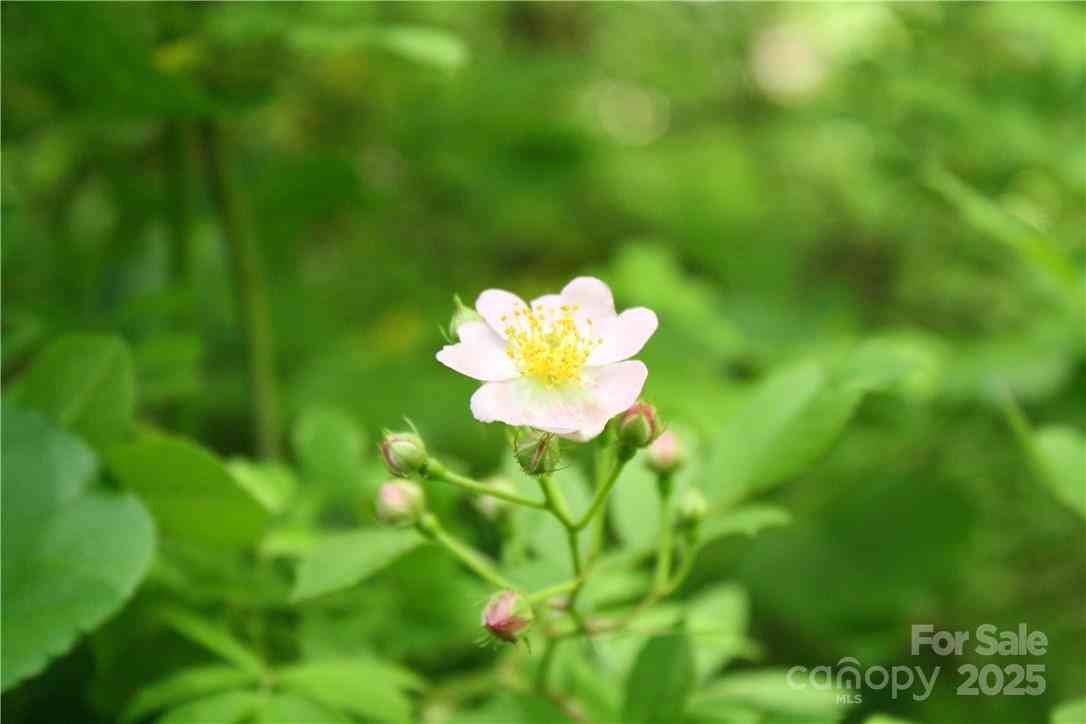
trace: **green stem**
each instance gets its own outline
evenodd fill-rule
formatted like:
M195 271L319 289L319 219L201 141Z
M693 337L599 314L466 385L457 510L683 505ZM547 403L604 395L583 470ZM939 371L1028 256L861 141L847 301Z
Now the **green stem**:
M547 682L550 669L552 665L557 650L558 640L550 637L546 642L541 662L537 671L536 682L535 682L537 691L544 694L547 690Z
M670 474L664 473L658 477L658 487L660 496L661 514L659 540L654 579L654 590L661 591L666 587L671 567L672 546L671 537L672 532L671 515L671 505L673 485Z
M517 587L500 573L491 561L482 554L446 532L436 517L430 513L426 513L418 524L420 532L446 548L451 553L478 575L499 588L515 590Z
M267 307L267 295L256 242L245 224L239 198L229 172L221 129L211 120L201 126L203 148L209 184L232 260L236 295L246 343L257 450L262 457L279 457L280 426L271 325Z
M488 485L479 482L467 477L452 472L436 460L430 459L425 470L426 478L446 482L471 492L502 499L519 505L541 509L548 507L545 502L535 500Z
M582 581L579 577L568 581L545 588L526 596L528 602L533 604L541 602L551 597L574 589L581 585Z
M635 455L635 450L631 448L619 447L616 453L616 457L610 473L602 486L597 489L594 497L588 509L581 518L573 523L573 528L580 531L589 524L605 503L624 466Z
M574 528L574 524L563 496L560 491L556 488L550 474L544 474L539 477L539 482L545 497L545 503L543 507L553 513L561 522L566 529Z

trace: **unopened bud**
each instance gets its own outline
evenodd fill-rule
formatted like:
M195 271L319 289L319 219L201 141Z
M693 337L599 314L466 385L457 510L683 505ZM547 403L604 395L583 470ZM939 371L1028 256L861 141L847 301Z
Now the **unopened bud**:
M508 513L512 508L512 504L508 500L484 494L473 499L473 504L480 514L489 520L498 520ZM495 477L482 481L487 486L509 493L516 493L516 488L512 481L503 477Z
M618 425L618 436L621 443L631 448L640 448L648 446L659 436L660 430L655 408L646 402L638 401L621 415Z
M428 460L425 445L420 437L414 433L396 432L386 432L383 437L380 446L383 459L389 472L396 476L407 477L424 469Z
M665 430L651 443L646 452L646 465L652 470L660 474L666 474L673 473L682 466L686 459L686 451L682 445L671 430Z
M449 324L449 333L451 338L455 341L460 341L458 330L460 326L466 322L473 321L481 321L483 318L477 311L463 304L458 295L454 295L454 311Z
M482 613L481 624L490 634L504 642L516 643L520 637L531 625L534 619L534 614L531 606L522 594L511 590L503 590L493 595L488 601Z
M529 475L540 475L552 472L558 468L560 461L559 439L555 434L541 431L527 427L521 427L516 430L513 437L513 447L515 456L522 469Z
M407 525L415 523L425 510L425 496L422 488L415 482L398 478L382 484L377 493L376 506L377 517L382 522L389 525Z
M700 489L693 487L686 489L680 497L677 504L677 510L679 525L684 528L693 530L697 528L707 515L709 508L708 502Z

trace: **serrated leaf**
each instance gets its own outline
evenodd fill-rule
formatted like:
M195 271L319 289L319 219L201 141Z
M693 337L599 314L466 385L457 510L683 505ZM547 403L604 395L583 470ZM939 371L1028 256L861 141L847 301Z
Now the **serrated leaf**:
M160 612L159 617L175 631L228 661L254 676L263 676L266 667L260 657L248 647L239 641L225 628L194 613L176 608L169 608Z
M200 699L171 710L165 715L156 720L156 724L235 724L251 716L260 710L265 700L265 695L254 691L229 691Z
M383 721L405 722L410 720L412 706L405 692L419 687L422 683L413 673L396 666L370 657L356 657L313 662L277 671L277 678L285 688L328 707Z
M121 717L121 722L133 722L154 712L176 706L193 699L226 690L238 689L257 681L257 677L252 673L231 666L217 665L188 668L175 672L167 677L141 689L126 706Z
M51 659L66 652L82 634L97 627L130 597L150 566L154 543L152 518L136 498L101 492L81 493L87 476L93 471L93 454L75 439L50 425L41 417L20 411L5 403L2 414L2 558L2 690L40 671Z
M689 642L684 634L656 636L647 642L640 652L627 681L623 721L632 724L639 722L650 724L680 721L685 708L686 700L693 684L694 674L694 665Z
M130 353L124 342L117 337L88 334L75 334L56 339L38 355L28 373L20 379L12 392L12 400L21 406L39 411L58 426L75 432L99 448L123 438L131 429L135 406L135 384Z
M108 455L109 468L115 477L127 488L135 492L143 499L154 516L163 537L215 548L238 548L256 540L263 531L269 515L268 511L240 485L222 462L208 450L184 439L157 433L145 433L135 441L112 448Z
M423 537L412 529L364 529L347 533L332 534L316 546L312 553L301 562L291 600L300 601L356 585L423 543Z

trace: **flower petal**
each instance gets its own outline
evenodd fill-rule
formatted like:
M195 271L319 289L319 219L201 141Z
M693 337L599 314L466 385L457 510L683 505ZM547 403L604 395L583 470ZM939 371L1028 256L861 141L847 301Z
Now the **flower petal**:
M592 366L603 365L627 359L638 353L659 326L656 314L647 308L637 307L625 311L596 329L603 342L588 357L587 364Z
M635 403L641 392L648 373L647 367L641 362L634 360L589 369L586 373L585 390L588 394L588 403L582 411L582 421L577 430L570 432L551 430L569 439L581 442L587 442L600 434L609 420L627 409Z
M605 283L595 277L577 277L566 285L561 292L561 296L573 303L581 306L598 324L615 316L614 302L612 292Z
M514 312L519 308L527 308L526 304L520 297L507 291L498 289L487 289L480 294L475 305L478 312L502 340L506 337L504 329L512 322Z
M548 388L526 377L500 382L489 382L478 389L471 398L471 409L475 418L483 422L499 421L513 426L524 425L555 432L572 432L580 425L582 406L570 397L584 397L583 390L577 389L572 396L560 390Z
M520 376L516 366L506 353L504 341L483 321L469 321L460 325L457 331L461 341L457 344L444 346L437 354L437 359L446 366L464 375L483 381L500 381L513 379Z

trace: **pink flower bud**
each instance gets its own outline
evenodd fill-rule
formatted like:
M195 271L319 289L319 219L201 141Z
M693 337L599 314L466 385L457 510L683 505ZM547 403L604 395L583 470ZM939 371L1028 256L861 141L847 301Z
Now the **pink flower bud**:
M389 472L396 476L407 477L424 469L428 460L425 444L418 435L411 433L400 433L386 432L383 437L380 446L382 456Z
M481 622L485 629L492 635L498 639L509 643L516 643L519 639L520 635L530 627L534 619L534 615L531 606L523 595L515 591L509 590L504 590L495 594L489 599L482 613Z
M671 430L666 430L648 447L646 462L647 466L654 471L661 474L671 473L680 468L686 459L686 452L683 445L679 441Z
M379 489L376 502L376 511L378 519L382 522L391 525L407 525L415 523L425 510L425 496L421 487L417 484L408 480L399 479L386 482Z
M655 408L651 405L643 401L638 401L621 415L618 425L618 433L619 439L624 445L634 448L642 448L653 442L660 434L659 423Z

